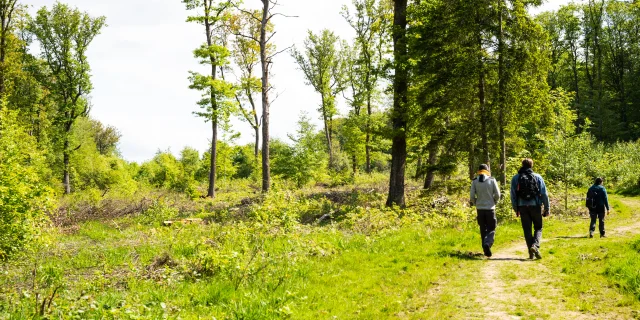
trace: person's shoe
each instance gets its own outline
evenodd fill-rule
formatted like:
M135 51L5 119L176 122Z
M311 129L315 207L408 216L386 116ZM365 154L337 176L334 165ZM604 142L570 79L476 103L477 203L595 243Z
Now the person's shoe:
M483 246L484 255L487 257L491 257L492 255L491 248L487 245L486 244L484 245Z
M532 246L531 250L537 259L542 259L542 257L540 253L538 248L536 246Z
M593 234L591 231L589 234L589 238L593 238Z
M606 238L607 236L603 234L601 234L600 237L602 238Z
M532 249L533 248L529 248L528 250L529 252L529 259L532 260L534 259L534 253Z

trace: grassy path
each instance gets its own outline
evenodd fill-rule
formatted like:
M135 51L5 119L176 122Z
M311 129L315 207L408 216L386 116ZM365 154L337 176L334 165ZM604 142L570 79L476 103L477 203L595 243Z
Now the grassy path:
M436 316L463 319L632 319L638 316L639 301L620 292L601 271L608 258L616 258L610 249L631 242L640 232L640 200L624 198L616 200L615 212L607 221L607 238L587 239L588 219L567 223L551 221L545 225L542 248L543 259L534 261L526 259L528 255L523 239L496 247L492 258L481 261L461 261L461 271L433 287L429 292L428 301L423 309L410 318L424 319Z

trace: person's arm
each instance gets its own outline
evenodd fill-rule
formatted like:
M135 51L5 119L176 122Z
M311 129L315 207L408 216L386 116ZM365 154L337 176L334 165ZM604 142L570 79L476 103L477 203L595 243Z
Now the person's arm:
M497 180L494 179L493 187L493 195L494 203L496 203L496 204L500 201L501 195L500 189L498 184Z
M608 213L610 210L610 208L608 200L608 195L605 187L604 192L604 204L607 210Z
M544 180L540 176L540 189L542 204L544 205L545 209L545 213L549 213L550 209L549 199L546 187Z
M518 211L517 192L517 175L512 178L510 192L510 196L513 210L515 211L517 215L519 215Z
M470 204L473 206L475 206L476 202L476 195L475 184L475 180L471 182L470 199Z

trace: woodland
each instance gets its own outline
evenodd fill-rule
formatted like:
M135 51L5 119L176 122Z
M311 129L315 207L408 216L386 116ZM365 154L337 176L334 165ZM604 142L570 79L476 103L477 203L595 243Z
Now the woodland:
M551 309L491 302L504 316L558 318L638 317L640 310L640 228L635 213L640 185L640 1L590 0L566 4L554 11L530 14L543 0L346 0L340 14L353 30L354 38L342 39L333 30L309 31L302 46L276 47L272 40L282 20L295 18L276 0L182 0L190 23L200 27L203 45L193 49L193 56L208 72L184 71L192 89L202 94L195 115L212 128L206 152L188 146L176 154L159 150L152 159L141 163L126 161L118 149L121 132L91 116L92 71L87 50L108 24L109 17L92 15L60 2L29 15L27 0L0 0L0 319L200 319L278 319L491 318L491 312L478 307L482 290L472 273L483 268L474 209L468 205L469 184L480 164L487 164L504 190L524 158L532 158L548 185L552 202L549 233L570 236L586 232L583 194L597 176L604 179L615 209L612 225L621 236L599 245L579 239L574 245L555 240L544 253L552 258L543 261L555 282L553 290L563 301ZM271 79L278 66L273 57L289 54L315 95L307 101L310 112L301 114L295 130L285 140L270 137L271 108L279 103ZM521 238L508 195L498 204L499 248ZM505 269L504 292L512 285L509 277L528 277ZM237 144L239 132L255 138L250 144ZM593 290L587 283L605 283ZM611 299L601 307L602 295Z

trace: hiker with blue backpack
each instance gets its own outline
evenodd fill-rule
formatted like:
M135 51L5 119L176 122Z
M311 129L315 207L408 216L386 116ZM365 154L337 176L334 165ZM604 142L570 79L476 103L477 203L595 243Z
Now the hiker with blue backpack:
M522 167L516 175L512 178L510 192L513 209L518 217L520 217L525 239L528 249L530 259L536 258L541 260L540 245L542 237L543 221L543 217L549 217L550 211L549 200L545 183L542 177L533 171L533 160L528 158L523 160ZM544 211L541 209L544 204ZM534 230L532 233L532 225Z
M605 237L605 218L610 212L610 207L609 207L607 191L603 185L603 178L595 178L595 184L589 188L587 193L586 204L589 210L591 220L589 234L589 238L593 238L596 226L596 220L599 220L599 230L601 239Z

